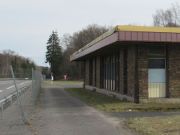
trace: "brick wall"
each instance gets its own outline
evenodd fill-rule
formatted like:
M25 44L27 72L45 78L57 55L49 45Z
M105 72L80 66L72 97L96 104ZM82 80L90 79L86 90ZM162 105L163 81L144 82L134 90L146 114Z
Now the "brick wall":
M124 70L124 52L122 48L120 50L120 65L119 69L120 67L119 71L120 69L119 76L119 84L120 82L119 87L120 85L119 91L122 95L123 94L124 88L124 74L123 76Z
M170 97L180 97L180 46L171 45L168 50L169 52L169 85ZM143 45L138 47L138 66L139 92L139 96L141 99L146 98L148 98L148 53L151 45ZM127 95L132 97L134 96L135 84L135 46L128 46L127 61L127 67L128 65L127 72ZM96 56L98 57L93 58L93 69L91 74L89 71L90 64L89 60L86 60L85 67L86 67L85 84L89 85L90 80L89 79L89 75L92 74L93 78L93 86L100 88L100 57ZM120 54L119 52L120 58L119 77L119 87L120 85L119 92L120 94L124 94L124 51L122 46L120 49ZM95 74L95 68L96 70L96 77Z
M175 46L171 45L168 50L169 52L169 72L169 87L170 97L180 97L180 46ZM148 98L148 52L150 48L151 47L145 46L140 46L138 50L138 65L139 83L139 90L140 98Z
M174 45L168 47L170 48L168 49L169 51L169 87L170 97L180 97L180 46L172 46Z
M99 89L100 87L100 59L99 55L96 59L96 85Z
M85 62L85 85L89 85L89 61L88 58Z
M145 47L142 46L138 48L138 71L139 87L139 97L142 98L148 98L148 49L149 48Z
M96 86L96 57L93 58L92 66L93 70L92 71L92 85L95 86ZM90 72L90 74L91 74L91 73Z
M128 92L127 90L127 95L132 97L134 96L135 84L135 48L134 46L130 46L128 47L127 60L127 80L128 88L127 86Z

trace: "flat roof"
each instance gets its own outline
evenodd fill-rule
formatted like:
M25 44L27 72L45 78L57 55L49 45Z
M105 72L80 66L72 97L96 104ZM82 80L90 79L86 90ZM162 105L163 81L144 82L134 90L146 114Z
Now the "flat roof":
M115 30L118 31L132 31L136 32L134 31L139 32L153 32L168 33L180 33L180 28L176 27L159 27L145 26L138 26L124 25L119 25L115 27Z
M109 31L103 34L97 38L80 49L71 55L70 60L72 61L82 57L95 51L107 45L117 41L145 41L154 42L152 41L161 42L180 42L180 28L176 27L159 27L145 26L141 26L123 25L118 25Z

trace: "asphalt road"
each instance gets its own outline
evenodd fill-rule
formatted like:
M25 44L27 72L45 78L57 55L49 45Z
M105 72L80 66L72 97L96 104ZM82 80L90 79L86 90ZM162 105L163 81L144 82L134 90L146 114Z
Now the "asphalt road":
M13 81L14 80L4 80L2 81L1 79L0 84L0 100L3 99L3 98L8 96L15 91L15 87ZM18 88L20 88L30 85L31 81L29 80L16 80L16 85L17 83Z

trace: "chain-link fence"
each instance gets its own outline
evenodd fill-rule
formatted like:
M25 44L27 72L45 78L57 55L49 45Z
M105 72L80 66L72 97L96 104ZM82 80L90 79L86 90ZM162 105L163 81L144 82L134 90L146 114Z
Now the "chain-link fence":
M9 67L8 73L7 71L6 74L0 75L0 127L0 135L15 134L20 134L25 132L31 134L28 127L26 126L30 124L32 114L35 109L35 103L37 102L41 87L41 81L42 77L41 72L33 69L31 70L31 74L28 70L28 72L21 73L17 71L19 70L13 70L14 69Z
M43 78L41 72L40 72L37 70L32 69L32 94L34 105L36 103L40 93L41 87L41 82Z

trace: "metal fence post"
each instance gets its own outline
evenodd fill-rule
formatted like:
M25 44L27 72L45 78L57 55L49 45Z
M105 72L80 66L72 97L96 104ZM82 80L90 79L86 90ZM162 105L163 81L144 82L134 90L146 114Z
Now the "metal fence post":
M1 103L1 119L3 119L3 110L4 108L3 103Z
M28 124L29 123L25 117L25 116L22 106L21 101L19 97L19 91L17 86L16 83L14 72L12 66L10 66L12 76L14 84L16 90L17 96L17 100L20 111L22 119L24 123L24 124Z
M32 93L31 94L33 99L33 92L34 86L33 85L34 73L34 69L32 67Z

